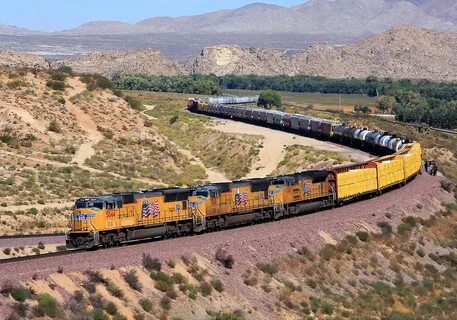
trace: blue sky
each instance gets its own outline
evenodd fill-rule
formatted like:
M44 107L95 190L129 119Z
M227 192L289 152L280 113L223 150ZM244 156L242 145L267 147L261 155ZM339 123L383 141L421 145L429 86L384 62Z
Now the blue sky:
M38 30L57 30L73 28L85 22L97 20L118 20L131 23L155 16L175 16L199 14L220 9L236 8L257 1L241 0L49 0L0 0L0 23ZM306 0L266 0L261 2L286 6L291 6L303 3Z

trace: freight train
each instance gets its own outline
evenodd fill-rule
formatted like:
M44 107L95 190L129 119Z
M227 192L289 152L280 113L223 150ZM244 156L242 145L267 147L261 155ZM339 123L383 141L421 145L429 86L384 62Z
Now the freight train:
M390 154L366 162L320 170L307 171L288 175L210 184L189 188L173 188L146 190L141 192L121 193L78 199L71 217L71 229L67 234L67 247L72 248L91 248L115 246L127 241L152 238L167 238L222 229L235 226L275 220L329 208L356 200L377 195L390 188L402 186L413 178L420 172L422 161L420 144L392 134L347 126L337 122L281 112L234 105L210 104L189 98L188 109L192 112L197 112L220 117L228 117L274 128L351 144L358 147L373 148Z

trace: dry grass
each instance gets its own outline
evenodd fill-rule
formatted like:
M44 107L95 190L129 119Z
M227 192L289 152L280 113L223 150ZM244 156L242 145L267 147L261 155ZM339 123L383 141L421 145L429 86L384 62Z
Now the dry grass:
M142 100L144 104L151 105L155 105L154 109L147 111L147 114L156 118L153 122L161 133L174 143L181 148L189 150L204 163L207 168L213 168L223 173L229 178L239 178L250 172L250 167L254 159L258 155L260 138L255 136L236 134L230 134L211 129L212 122L207 118L190 114L184 112L187 96L182 94L170 94L146 92L129 93Z
M272 176L288 174L307 170L328 168L335 165L344 164L354 162L349 158L338 153L339 152L317 150L309 146L294 145L285 147L285 153L284 158L278 165L276 170L271 173Z

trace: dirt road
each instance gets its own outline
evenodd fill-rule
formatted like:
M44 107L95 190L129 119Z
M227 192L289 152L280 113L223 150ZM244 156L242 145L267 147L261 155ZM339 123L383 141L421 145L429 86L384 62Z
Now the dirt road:
M264 136L263 146L260 150L259 156L259 160L254 163L251 170L245 178L255 178L267 176L276 169L278 165L284 158L284 147L297 144L312 147L318 150L334 151L351 158L358 162L365 161L373 157L365 152L347 147L334 143L326 141L322 141L294 134L236 121L228 120L217 120L217 125L213 128L228 133L259 135Z

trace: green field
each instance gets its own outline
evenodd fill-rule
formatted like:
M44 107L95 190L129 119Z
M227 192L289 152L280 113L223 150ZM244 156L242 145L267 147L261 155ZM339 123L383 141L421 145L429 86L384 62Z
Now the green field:
M284 102L287 103L307 105L309 104L326 106L333 106L338 107L340 104L340 97L341 99L341 106L349 106L352 108L355 104L366 105L373 107L377 99L373 97L369 97L365 95L357 94L350 95L346 94L333 94L311 93L280 92L279 92ZM257 95L262 91L242 90L224 90L224 94L237 95Z

